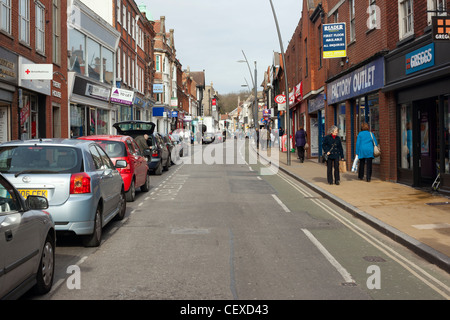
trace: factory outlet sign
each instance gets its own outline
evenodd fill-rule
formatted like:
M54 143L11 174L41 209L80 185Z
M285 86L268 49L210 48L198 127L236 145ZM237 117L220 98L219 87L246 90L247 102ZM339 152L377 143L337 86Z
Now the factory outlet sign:
M381 57L352 72L332 82L327 85L328 105L334 104L355 97L380 89L384 86L384 58Z

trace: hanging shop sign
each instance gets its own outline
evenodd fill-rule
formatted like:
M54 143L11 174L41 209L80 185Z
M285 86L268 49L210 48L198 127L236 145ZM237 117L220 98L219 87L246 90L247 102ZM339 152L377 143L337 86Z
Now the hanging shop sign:
M347 45L346 40L346 23L334 23L332 24L327 24L323 25L323 33L322 31L323 39L323 59L334 58L340 58L348 56L346 50Z
M435 42L438 41L442 41L446 42L450 41L450 16L434 16L433 18L432 16L433 35L433 39Z
M53 78L53 64L22 64L20 70L21 68L21 79L24 80L52 80Z
M162 84L153 84L153 93L163 93L164 91L164 85Z

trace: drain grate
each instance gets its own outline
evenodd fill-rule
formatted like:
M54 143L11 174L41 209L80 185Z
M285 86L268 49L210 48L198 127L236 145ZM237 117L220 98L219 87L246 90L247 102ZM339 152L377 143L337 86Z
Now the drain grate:
M367 256L363 257L363 259L369 262L385 262L387 261L382 258L377 256Z

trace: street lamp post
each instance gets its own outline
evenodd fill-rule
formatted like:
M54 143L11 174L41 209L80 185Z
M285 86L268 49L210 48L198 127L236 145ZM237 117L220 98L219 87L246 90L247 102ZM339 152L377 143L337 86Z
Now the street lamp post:
M279 27L278 22L272 0L269 0L270 2L274 18L278 34L279 41L283 64L284 69L285 83L286 105L286 111L285 109L286 114L285 118L286 120L287 147L287 165L290 166L291 164L291 142L290 136L291 134L291 125L289 107L289 90L287 74L285 56L282 41L281 35Z
M239 60L238 62L242 63L244 62L247 64L251 78L254 90L254 95L253 114L253 118L255 129L255 131L257 126L258 120L257 122L258 115L258 111L257 92L257 63L255 60L254 65L255 63L254 78L248 61L248 60L243 50L241 50L245 59L246 60Z

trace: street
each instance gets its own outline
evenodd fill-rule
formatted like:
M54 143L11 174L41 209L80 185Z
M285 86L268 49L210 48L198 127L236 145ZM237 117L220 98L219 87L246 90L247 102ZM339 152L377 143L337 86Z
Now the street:
M256 160L257 156L248 139L245 144L231 139L223 143L193 148L190 159L173 166L161 176L152 175L150 193L136 192L136 202L128 203L125 219L105 225L102 244L97 248L85 248L77 238L58 239L56 250L56 268L53 288L49 294L40 297L27 294L21 299L58 300L310 300L389 300L406 299L437 300L450 298L450 276L444 271L429 263L286 175ZM209 154L215 154L215 164L206 158ZM203 156L203 163L198 165L198 158Z

